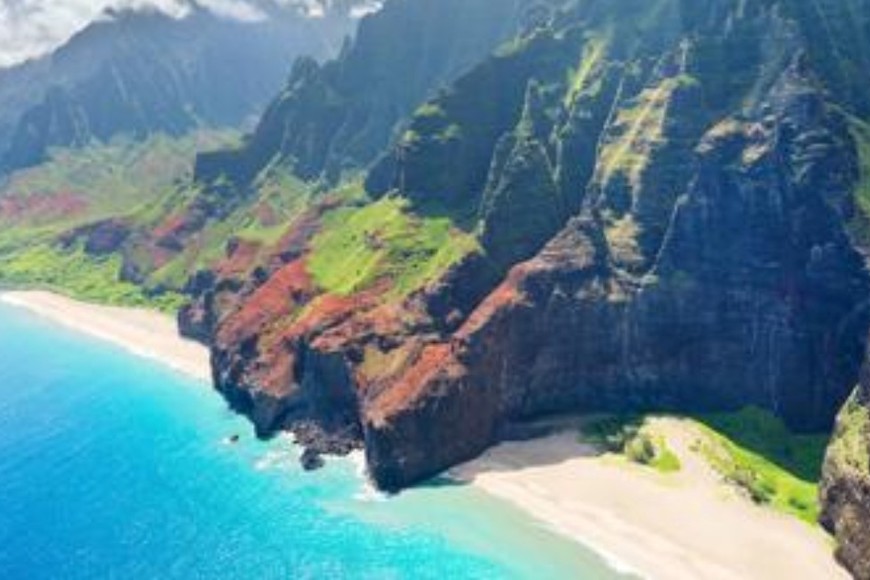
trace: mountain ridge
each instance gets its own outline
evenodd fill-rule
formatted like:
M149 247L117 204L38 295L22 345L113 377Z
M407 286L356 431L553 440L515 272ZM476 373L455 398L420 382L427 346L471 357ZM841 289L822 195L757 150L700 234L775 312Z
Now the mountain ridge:
M557 0L527 4L482 0L455 2L449 11L433 0L390 0L381 11L363 19L359 34L331 61L298 60L284 89L266 110L254 132L236 145L199 153L190 174L132 225L103 219L60 237L68 251L99 261L104 250L118 263L118 277L154 292L186 296L177 318L183 334L210 345L215 386L264 438L288 429L306 449L304 463L315 468L322 453L342 454L364 446L369 474L379 488L398 492L479 454L530 420L555 413L729 412L750 406L770 412L796 432L835 433L823 476L823 524L838 537L840 558L856 577L865 579L867 450L866 395L870 230L870 97L862 88L870 73L870 4L865 0L709 0Z
M121 133L140 137L162 131L178 135L195 128L237 126L256 113L279 86L293 58L304 52L323 58L332 54L355 27L355 19L332 12L313 20L285 9L260 22L245 22L224 18L200 7L179 19L157 11L115 11L75 34L69 42L43 58L0 72L0 168L7 172L44 162L51 147L79 147L94 140L104 142ZM215 95L212 89L221 85L233 88Z

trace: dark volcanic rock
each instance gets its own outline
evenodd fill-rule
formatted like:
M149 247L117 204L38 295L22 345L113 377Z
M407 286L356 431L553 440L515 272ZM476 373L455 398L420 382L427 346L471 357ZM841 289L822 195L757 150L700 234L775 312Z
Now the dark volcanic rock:
M75 229L62 235L59 243L68 248L77 243L81 242L86 253L93 256L104 256L112 254L118 251L130 235L132 231L131 225L120 219L109 219Z
M322 456L311 448L305 448L300 458L300 463L306 471L313 471L321 468L325 464Z
M359 421L358 395L345 354L311 347L304 337L283 339L269 356L279 356L278 360L268 367L258 367L257 363L263 354L260 336L249 329L241 328L248 336L240 342L229 341L226 328L217 333L212 343L212 365L215 370L215 384L235 409L249 417L254 424L258 437L269 437L281 430L289 430L295 434L298 443L318 454L346 454L360 446L361 436Z
M177 315L178 328L181 336L197 341L205 345L209 345L213 336L216 327L215 312L213 304L214 294L209 292L202 295L197 299L182 306Z

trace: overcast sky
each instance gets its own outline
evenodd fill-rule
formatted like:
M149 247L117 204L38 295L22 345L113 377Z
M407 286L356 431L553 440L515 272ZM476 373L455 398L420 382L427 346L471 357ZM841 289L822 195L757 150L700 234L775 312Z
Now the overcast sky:
M103 13L106 8L140 8L148 6L157 8L175 16L182 16L186 10L184 0L0 0L0 67L8 66L50 51L63 43L76 32ZM255 3L263 0L198 0L201 4L224 16L249 20L263 17L263 13L255 7ZM290 3L295 0L272 0L278 3Z

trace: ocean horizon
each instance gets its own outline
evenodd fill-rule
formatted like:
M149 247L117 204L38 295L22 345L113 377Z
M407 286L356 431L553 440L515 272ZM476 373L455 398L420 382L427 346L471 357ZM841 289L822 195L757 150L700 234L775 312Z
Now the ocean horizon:
M320 471L305 474L298 462L299 450L286 436L260 442L245 419L233 414L209 385L20 309L0 303L0 579L81 578L568 578L584 580L608 580L626 577L591 550L560 535L510 505L470 486L443 479L387 499L370 488L362 471L361 458L330 459ZM234 434L241 438L236 445L227 442Z

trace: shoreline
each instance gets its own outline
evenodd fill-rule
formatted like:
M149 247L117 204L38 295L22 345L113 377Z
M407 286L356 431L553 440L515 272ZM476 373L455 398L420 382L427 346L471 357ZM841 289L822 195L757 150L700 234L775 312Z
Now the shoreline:
M528 441L499 444L474 461L453 468L447 475L508 503L551 530L596 552L617 572L653 579L677 580L702 578L716 580L788 578L792 580L849 579L845 571L836 564L830 539L820 530L796 519L753 504L728 485L691 449L696 438L687 422L662 418L655 421L684 466L675 474L663 474L610 455L600 455L593 446L579 442L576 433L566 432ZM211 381L208 348L180 337L174 318L154 311L89 304L46 291L2 291L0 302L24 309L83 334L112 343L137 356L144 357L202 381Z
M165 365L176 371L201 381L211 382L211 374L208 348L179 335L176 321L171 316L147 309L107 306L83 302L49 291L1 291L0 302L26 310L43 318L94 338L119 346L130 353Z
M792 580L848 580L849 576L834 560L832 541L820 528L756 504L725 483L693 449L698 434L690 423L675 418L658 418L653 420L683 464L678 472L665 474L614 455L600 453L593 445L579 442L577 432L564 432L539 439L499 444L477 459L452 469L449 475L510 503L562 534L600 554L616 571L661 580L765 580L785 578Z

